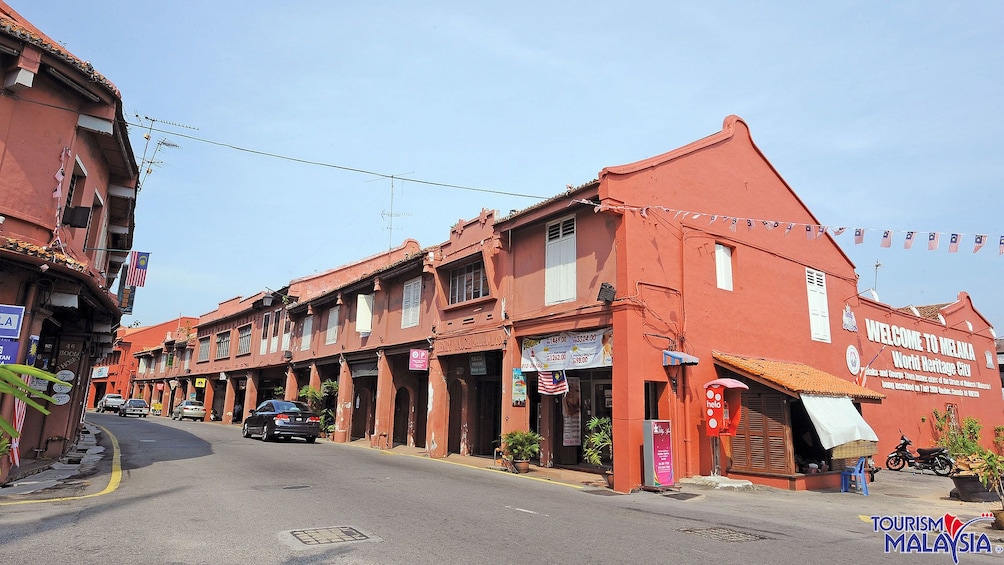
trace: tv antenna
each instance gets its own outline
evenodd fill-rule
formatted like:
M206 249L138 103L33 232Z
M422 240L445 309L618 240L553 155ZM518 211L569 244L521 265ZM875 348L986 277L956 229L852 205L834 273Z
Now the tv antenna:
M149 123L143 136L146 141L140 165L141 173L141 178L137 191L141 191L146 179L153 170L154 166L164 165L163 161L156 161L156 155L162 147L173 148L179 148L180 146L166 138L162 137L157 142L150 159L146 159L152 137L152 132L155 124L158 123L198 131L197 127L190 126L178 123L161 120L147 116L141 116L138 114L134 114L136 118L142 121L146 119Z
M388 227L386 228L388 231L388 250L391 250L393 246L393 221L395 217L411 216L411 213L394 213L394 179L403 175L409 174L413 174L414 171L397 175L390 175L390 211L381 211L381 217L388 219Z
M877 287L878 273L880 268L884 265L880 263L878 259L877 259L874 265L875 272L874 279L874 283L872 288L877 292Z

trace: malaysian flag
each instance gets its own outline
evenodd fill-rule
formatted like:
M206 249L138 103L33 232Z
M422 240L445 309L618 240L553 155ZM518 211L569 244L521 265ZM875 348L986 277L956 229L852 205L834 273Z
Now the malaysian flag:
M904 244L904 249L911 249L916 233L915 231L907 231L906 238Z
M735 232L737 228L738 218L732 218L731 225L730 223L729 229L733 232Z
M747 219L747 227L748 231L752 231L754 227L754 223L753 219Z
M975 235L975 246L973 252L974 253L978 252L982 247L985 243L987 236L985 235Z
M815 239L815 237L813 229L811 225L806 225L806 238L807 240L811 240Z
M859 244L863 243L864 239L864 228L856 228L854 232L854 240L855 244Z
M784 234L785 236L794 228L795 224L796 223L788 223L785 230Z
M832 233L837 236L841 235L846 229L845 227L839 227Z
M125 283L128 286L140 287L144 286L150 254L149 252L140 252L132 251L128 274Z
M928 250L934 250L938 249L939 245L940 235L938 232L930 232L928 242Z
M1004 255L1004 236L1001 236L1000 241L999 251L999 255Z
M26 403L21 399L15 397L14 404L14 424L17 435L11 438L10 443L10 453L12 466L20 466L20 461L19 444L20 434L23 428L26 414ZM23 378L25 385L28 385L30 378L27 374Z
M892 240L891 230L884 230L882 238L880 245L881 247L885 247L887 248L891 246Z
M960 237L959 234L955 234L951 234L949 249L949 253L954 253L958 252L959 242Z
M540 371L538 374L538 393L544 395L558 395L567 393L569 389L567 380L563 371L557 371L553 372L547 371Z

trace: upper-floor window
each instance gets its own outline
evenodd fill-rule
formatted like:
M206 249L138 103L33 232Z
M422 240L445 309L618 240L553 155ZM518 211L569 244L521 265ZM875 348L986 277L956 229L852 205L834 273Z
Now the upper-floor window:
M574 217L569 217L547 224L546 237L545 279L544 284L545 304L552 304L575 300L576 294L576 222Z
M419 315L421 298L422 282L422 278L418 277L405 282L403 289L401 328L416 327L419 323Z
M806 277L811 340L829 343L831 342L828 314L828 308L825 273L811 268L806 268Z
M146 357L139 358L138 373L142 375L147 372L147 366L148 362Z
M199 338L199 345L198 362L209 361L210 349L210 337Z
M336 343L338 334L339 318L339 308L337 305L331 307L328 311L327 318L327 322L325 334L325 344L328 345Z
M271 312L265 312L263 315L260 350L259 354L262 355L266 354L268 345L268 340L271 318Z
M186 350L184 356L184 367L182 367L186 370L190 369L190 363L192 355L192 352L190 348Z
M733 248L722 244L716 244L715 249L716 279L718 289L733 291L733 275L732 262Z
M360 293L357 297L356 326L356 332L363 334L369 334L372 330L372 323L374 298L373 294L364 295Z
M230 356L230 339L231 333L230 330L216 334L216 355L215 359L219 360L229 358Z
M174 352L168 352L166 355L166 366L169 367L173 367L175 355Z
M252 327L251 324L247 324L238 328L238 346L237 355L242 355L249 354L251 350Z
M313 316L307 315L303 320L301 328L301 332L300 347L301 351L309 350L311 342L312 326L312 320Z
M449 304L456 304L490 295L490 291L485 270L483 260L479 258L478 260L460 267L450 270L450 277Z
M283 310L277 309L273 311L272 324L272 334L269 351L274 354L277 350L279 339L279 328L282 320L281 319Z

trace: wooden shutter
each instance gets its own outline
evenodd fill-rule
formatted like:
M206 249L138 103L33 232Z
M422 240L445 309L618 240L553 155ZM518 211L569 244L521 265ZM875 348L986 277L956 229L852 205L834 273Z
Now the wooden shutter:
M730 470L741 472L749 472L790 475L794 472L792 451L790 438L787 408L783 394L770 392L766 393L744 392L742 396L742 420L732 443L732 459Z
M806 276L811 340L831 343L828 313L828 308L825 273L806 267Z

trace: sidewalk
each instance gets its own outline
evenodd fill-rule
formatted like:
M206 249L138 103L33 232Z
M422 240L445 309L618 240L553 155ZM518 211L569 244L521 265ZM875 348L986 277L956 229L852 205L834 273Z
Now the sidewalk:
M0 488L0 497L29 494L58 486L73 477L91 472L104 455L105 448L97 445L98 428L87 423L77 442L64 457L58 460L38 459L22 459L21 465L12 470L9 481Z

